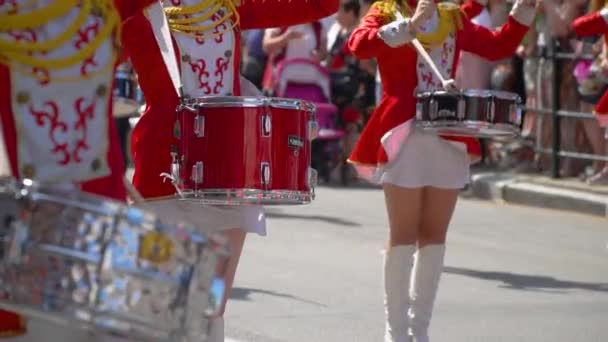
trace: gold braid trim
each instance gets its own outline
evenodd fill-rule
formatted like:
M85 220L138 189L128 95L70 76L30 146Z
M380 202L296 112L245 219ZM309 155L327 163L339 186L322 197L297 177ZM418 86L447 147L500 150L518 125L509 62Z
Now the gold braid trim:
M372 4L371 8L377 9L379 11L379 15L384 21L389 22L396 20L396 14L398 10L401 10L402 15L405 17L411 17L414 13L413 9L405 1L397 0L382 0L376 2Z
M95 53L98 48L114 35L114 45L119 47L120 31L120 17L113 0L82 0L78 10L78 14L72 23L55 37L43 42L24 43L5 40L0 40L0 63L14 67L39 68L47 70L68 68L83 61ZM33 53L45 51L51 52L64 44L80 29L80 25L91 15L100 15L104 20L104 26L91 42L85 47L69 56L53 59L47 59L33 55ZM24 26L15 21L19 18L31 20L28 25L36 24L40 26L62 17L74 8L71 1L56 0L51 5L23 14L6 14L0 15L0 20L4 26L0 25L0 34ZM116 53L107 64L112 66L116 58Z
M236 6L241 2L232 0L204 0L194 5L174 7L166 7L164 10L168 18L170 30L195 38L212 38L236 29L240 22L239 14ZM205 32L215 29L230 19L234 19L227 29L209 34ZM210 24L201 24L210 19L220 11L222 8L224 13L219 19Z
M451 3L439 3L437 5L439 20L437 27L434 32L417 33L416 37L426 49L431 49L443 43L451 32L463 29L463 13L458 5ZM375 3L371 6L379 11L378 17L387 22L396 20L396 14L399 9L405 18L412 18L414 11L405 1L395 0L382 0Z

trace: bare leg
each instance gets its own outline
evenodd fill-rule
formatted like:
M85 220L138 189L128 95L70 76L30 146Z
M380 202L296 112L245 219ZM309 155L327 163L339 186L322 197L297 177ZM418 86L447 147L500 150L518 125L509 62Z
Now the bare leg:
M423 202L421 218L418 234L418 249L416 253L410 289L411 302L410 317L411 330L415 342L429 342L428 332L439 282L443 268L447 230L457 201L459 190L451 189L442 189L426 187L423 192Z
M208 342L224 342L224 321L223 316L226 308L227 302L231 292L239 262L247 233L241 229L231 229L223 232L228 238L230 249L230 255L227 261L222 265L218 271L219 274L223 275L226 287L226 294L220 311L217 317L213 318L210 323L211 327L209 334Z
M416 232L418 228L422 198L422 189L407 189L385 183L384 190L390 228L390 236L384 258L384 284L385 294L384 298L386 321L384 342L406 342L410 339L408 335L409 325L408 312L410 303L409 294L409 288L413 258L415 250Z
M582 121L585 133L591 145L593 153L597 155L606 155L605 147L604 130L599 126L597 121L592 119L593 120L584 120ZM586 112L592 112L594 106L585 102L581 102L581 111ZM598 161L594 161L594 172L596 173L601 171L605 163Z

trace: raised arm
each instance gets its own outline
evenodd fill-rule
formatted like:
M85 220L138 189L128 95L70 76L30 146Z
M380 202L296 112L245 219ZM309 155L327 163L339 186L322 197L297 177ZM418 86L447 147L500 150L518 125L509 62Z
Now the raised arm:
M473 23L467 18L463 18L463 29L459 35L462 45L462 49L473 53L492 61L499 60L508 57L514 53L522 41L534 19L536 13L534 8L530 6L520 7L515 6L506 24L499 29L495 31L480 26Z
M573 22L572 27L574 31L578 36L582 37L608 33L608 8L605 8L598 12L589 14L578 18Z
M291 26L315 21L322 18L329 16L337 12L339 5L339 0L241 0L241 4L238 7L241 22L240 24L242 29L250 29Z
M362 59L367 59L374 58L381 54L383 54L391 49L407 44L415 37L415 33L410 29L409 19L395 20L388 23L384 16L380 14L378 9L372 8L353 32L349 38L348 47L355 57Z
M462 11L466 16L466 17L470 19L474 18L480 14L483 10L487 4L488 0L468 0L467 2L463 3L460 7Z

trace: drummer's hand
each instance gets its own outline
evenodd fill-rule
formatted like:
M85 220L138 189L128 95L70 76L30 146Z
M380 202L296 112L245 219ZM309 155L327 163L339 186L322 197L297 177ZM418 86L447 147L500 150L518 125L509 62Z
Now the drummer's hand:
M437 8L435 0L419 0L414 14L413 15L411 21L411 25L413 26L414 30L418 30L420 26L430 19L431 19L434 13L436 12Z
M510 14L513 18L521 24L527 26L531 26L536 16L537 10L540 6L540 2L536 0L516 0Z
M445 90L449 92L457 92L458 90L456 83L454 79L448 79L450 80L445 80L442 85L444 89Z

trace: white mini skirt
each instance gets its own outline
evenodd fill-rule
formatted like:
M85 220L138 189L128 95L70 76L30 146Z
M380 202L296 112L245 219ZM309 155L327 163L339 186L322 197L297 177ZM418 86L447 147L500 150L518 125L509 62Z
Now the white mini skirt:
M418 188L428 186L446 189L463 189L470 181L470 163L465 144L446 140L433 133L423 131L419 129L412 129L402 145L395 158L384 167L380 175L380 183L388 183L407 188Z

